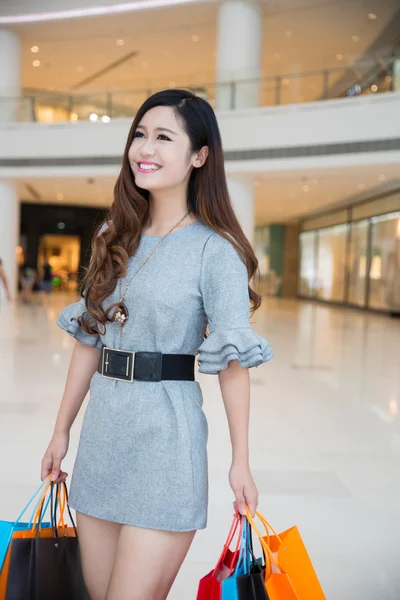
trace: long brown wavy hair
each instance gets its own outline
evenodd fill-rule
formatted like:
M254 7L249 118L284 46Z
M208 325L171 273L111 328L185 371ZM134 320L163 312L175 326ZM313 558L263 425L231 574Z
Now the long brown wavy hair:
M169 89L155 94L148 98L139 109L130 129L123 156L122 167L114 188L114 200L103 224L97 231L92 242L92 258L82 282L81 293L84 298L87 310L78 320L80 326L89 334L104 334L106 323L111 321L117 303L103 309L102 304L114 290L118 280L126 274L128 258L135 254L140 241L141 232L149 216L149 192L136 186L128 155L137 127L147 111L158 106L171 106L180 120L189 138L192 153L207 145L209 151L205 164L200 168L193 168L188 184L187 207L191 215L210 227L233 244L247 267L249 282L259 270L258 261L248 240L243 231L232 207L226 180L222 142L215 114L209 103L187 91ZM261 305L261 297L249 286L249 295L252 315Z

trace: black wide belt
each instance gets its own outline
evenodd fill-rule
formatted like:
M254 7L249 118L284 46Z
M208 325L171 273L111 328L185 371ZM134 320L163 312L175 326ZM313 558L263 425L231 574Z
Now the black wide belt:
M115 349L103 346L101 352L99 363L97 371L102 375L107 378L131 382L135 380L157 382L163 380L184 380L195 381L195 376L194 368L195 360L195 356L188 354L166 354L159 352L146 352L142 351L136 352Z

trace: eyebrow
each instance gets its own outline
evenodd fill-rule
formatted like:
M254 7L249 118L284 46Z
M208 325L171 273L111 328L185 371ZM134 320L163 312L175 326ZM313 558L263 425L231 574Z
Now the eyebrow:
M178 136L179 134L167 128L162 127L158 127L154 129L156 130L154 131L166 131L173 135ZM147 129L146 128L146 127L142 125L138 125L137 128Z

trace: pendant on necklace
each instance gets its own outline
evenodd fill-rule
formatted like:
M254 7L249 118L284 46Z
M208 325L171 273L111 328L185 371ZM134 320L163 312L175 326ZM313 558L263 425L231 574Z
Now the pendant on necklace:
M129 313L127 308L124 302L122 301L115 309L113 317L113 321L117 323L122 327L128 319L129 317Z

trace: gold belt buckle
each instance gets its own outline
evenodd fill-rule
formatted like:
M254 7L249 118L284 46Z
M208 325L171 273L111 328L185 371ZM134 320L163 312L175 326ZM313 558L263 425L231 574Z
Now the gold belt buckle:
M126 381L133 382L134 376L135 352L131 351L120 350L108 347L103 347L102 370L102 376L111 379L122 381ZM109 355L111 352L126 355L126 372L125 376L119 376L108 374L107 373L110 364L109 359Z

